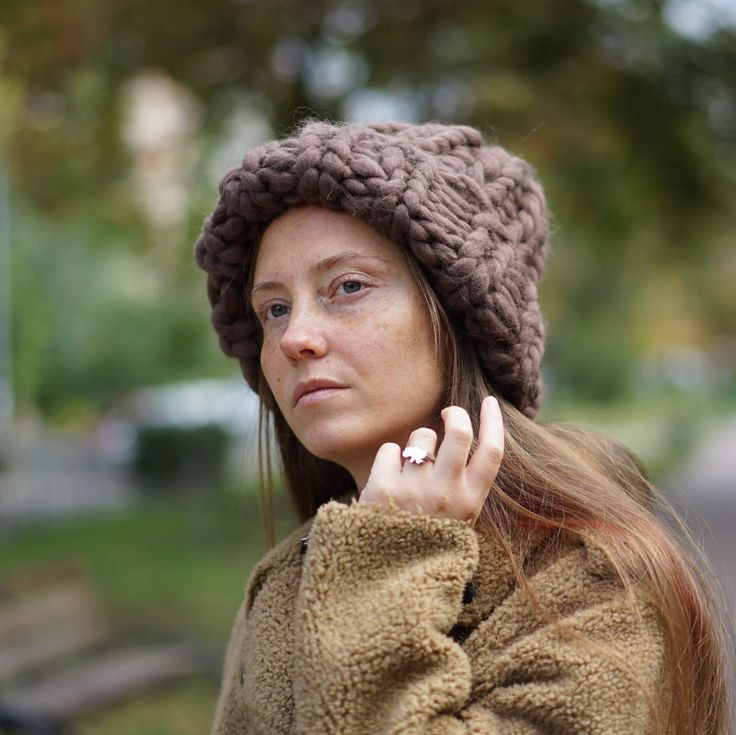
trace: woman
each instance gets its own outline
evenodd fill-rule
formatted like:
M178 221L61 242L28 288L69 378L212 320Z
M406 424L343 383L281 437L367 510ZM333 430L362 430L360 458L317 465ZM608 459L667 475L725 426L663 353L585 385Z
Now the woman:
M252 573L230 640L214 733L725 733L725 687L715 618L694 568L652 511L653 491L636 459L620 446L587 432L533 421L540 403L543 330L536 289L547 249L548 219L542 190L525 162L483 142L473 128L392 123L365 127L310 122L292 137L255 148L221 183L219 200L197 243L197 262L207 271L212 317L225 353L237 357L246 378L261 397L264 416L273 418L287 489L303 525L264 557Z

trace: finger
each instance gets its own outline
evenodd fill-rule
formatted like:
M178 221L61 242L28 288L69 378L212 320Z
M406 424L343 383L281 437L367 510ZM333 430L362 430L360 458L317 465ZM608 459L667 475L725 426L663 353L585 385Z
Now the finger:
M467 477L469 484L479 492L488 492L498 472L503 455L504 445L503 420L498 402L493 396L489 396L484 399L481 409L478 443L467 469Z
M412 447L421 449L434 455L437 441L437 435L435 431L426 427L421 427L412 432L407 443L406 448ZM404 468L408 467L417 467L423 464L431 464L431 462L424 461L417 464L407 459L404 464Z
M444 424L444 438L437 454L436 466L438 471L443 473L447 476L458 475L464 471L468 460L468 456L473 438L472 424L469 415L463 408L456 406L450 406L443 409L441 414Z
M395 484L395 479L401 471L401 450L398 444L392 443L384 443L379 449L374 460L366 485L361 495L361 500L379 502L383 502L384 496Z

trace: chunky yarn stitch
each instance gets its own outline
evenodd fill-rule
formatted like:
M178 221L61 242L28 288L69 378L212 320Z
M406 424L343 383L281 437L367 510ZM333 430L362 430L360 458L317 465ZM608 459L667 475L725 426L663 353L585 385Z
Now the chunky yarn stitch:
M540 364L544 347L544 326L538 303L537 283L543 269L548 243L548 216L543 192L528 164L497 146L485 146L480 133L472 127L435 124L386 123L364 126L309 121L290 138L268 142L248 152L241 165L229 171L220 182L220 197L213 212L207 217L196 245L196 261L208 274L207 286L213 321L223 352L238 359L247 382L256 390L259 379L260 327L250 308L245 288L255 247L265 227L289 207L300 204L322 205L362 217L376 230L409 250L421 265L455 324L465 328L476 346L484 371L499 394L531 418L536 414L541 400Z

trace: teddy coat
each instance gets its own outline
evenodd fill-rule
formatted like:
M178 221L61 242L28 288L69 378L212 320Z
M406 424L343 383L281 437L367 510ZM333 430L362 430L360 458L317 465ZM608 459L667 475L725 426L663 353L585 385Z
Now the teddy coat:
M268 553L251 573L229 643L213 731L217 735L294 735L462 734L539 735L543 733L630 734L652 732L651 704L663 715L668 703L662 687L666 648L658 613L644 601L635 612L598 548L582 542L550 545L541 533L524 565L533 591L543 606L573 631L615 648L621 658L617 665L597 649L562 631L537 611L516 581L507 555L497 542L460 521L379 508L346 497L320 506L315 516ZM299 541L309 533L308 545Z

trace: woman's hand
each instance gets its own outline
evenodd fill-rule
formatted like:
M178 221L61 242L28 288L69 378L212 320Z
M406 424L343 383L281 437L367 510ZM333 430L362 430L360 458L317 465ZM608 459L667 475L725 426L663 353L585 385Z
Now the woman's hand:
M367 483L360 496L359 502L372 503L388 508L394 508L441 517L462 520L474 525L498 472L503 454L504 437L501 413L497 400L489 395L482 403L477 447L468 463L468 457L473 437L471 421L466 411L458 406L447 407L440 413L444 423L444 438L433 462L426 460L418 465L407 460L402 467L402 448L393 443L383 444L377 453ZM419 428L412 432L407 445L434 452L437 440L436 432L428 428Z

